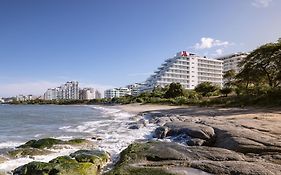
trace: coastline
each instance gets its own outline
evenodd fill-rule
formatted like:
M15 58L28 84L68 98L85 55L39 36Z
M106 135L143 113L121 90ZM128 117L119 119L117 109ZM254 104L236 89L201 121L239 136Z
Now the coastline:
M201 155L197 162L203 161L203 166L209 166L210 170L206 170L195 163L181 160L182 161L178 166L177 162L178 157L173 157L174 152L178 152L183 156L187 157L195 155L186 155L186 152L181 152L182 149L191 149L196 155L200 153L208 154L213 153L212 157L221 156L226 157L230 155L235 157L230 159L235 159L238 155L244 158L234 160L239 162L239 166L229 167L235 169L241 174L247 174L245 169L251 171L262 172L262 168L267 169L273 166L274 172L281 171L281 129L280 125L281 119L281 109L235 108L227 108L184 106L152 105L130 104L128 105L115 105L111 106L105 105L82 105L92 107L96 109L104 110L105 114L110 114L114 116L122 126L122 133L115 132L113 136L109 133L98 142L110 142L110 139L119 140L118 144L119 150L114 155L114 160L108 163L105 167L105 174L122 174L117 171L120 167L116 161L122 162L122 155L127 154L130 149L135 145L149 147L153 147L153 151L148 154L157 154L157 168L161 166L170 173L179 174L190 173L197 174L228 174L229 169L228 165L224 167L215 168L205 162L221 166L225 163L234 163L229 160L221 161L219 157L217 161L206 159L206 155ZM163 155L165 160L165 153L161 151L163 146L172 150L170 164L176 164L172 167L161 160ZM154 161L142 162L145 165L136 168L141 169L146 166L150 166L153 168L155 162ZM114 144L107 144L99 148L104 150L111 149ZM146 154L145 150L139 150L140 157ZM275 156L269 155L269 151L275 151ZM132 165L135 166L141 163L136 160ZM186 164L191 165L183 168L181 164ZM270 157L268 158L258 158L265 155ZM126 162L128 167L131 167L130 162ZM231 144L236 144L237 148L232 147ZM125 139L125 143L121 143L120 140ZM252 162L257 165L248 166ZM121 151L121 159L117 159L119 156ZM180 142L180 150L177 150L179 146ZM194 145L190 147L190 142ZM261 160L267 164L262 164ZM258 154L257 150L262 153ZM219 170L219 173L214 172ZM125 135L121 136L124 132ZM170 154L168 150L167 154ZM147 172L143 174L147 175Z

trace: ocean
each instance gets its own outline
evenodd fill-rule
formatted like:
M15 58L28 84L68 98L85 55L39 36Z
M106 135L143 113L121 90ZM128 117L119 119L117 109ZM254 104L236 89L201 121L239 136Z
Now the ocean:
M139 129L129 129L129 124L143 117L139 116L137 117L132 114L122 111L119 108L88 105L83 106L75 105L0 105L0 156L5 156L6 151L14 148L32 139L37 139L49 137L65 140L76 138L84 138L93 142L96 144L98 149L104 150L110 153L113 161L117 160L119 153L135 140L150 139L152 138L151 132L156 128L153 124L149 124ZM25 157L26 158L10 159L3 162L0 161L0 172L10 173L14 168L35 160L47 162L58 156L67 155L77 150L71 147L69 148L62 148L47 156L36 156L31 158ZM97 140L91 138L101 138Z

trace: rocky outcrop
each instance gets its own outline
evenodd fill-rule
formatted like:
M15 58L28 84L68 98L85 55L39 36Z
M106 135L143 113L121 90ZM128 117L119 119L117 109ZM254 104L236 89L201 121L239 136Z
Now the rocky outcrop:
M61 140L52 138L42 138L44 139L35 140L31 140L22 145L21 145L17 148L39 148L37 149L51 148L55 145L78 145L87 143L88 141L84 139L74 139L66 141Z
M204 125L196 123L184 122L180 122L176 121L178 122L169 122L159 127L155 130L155 137L161 139L162 139L169 136L175 137L180 136L185 136L185 138L187 138L185 142L189 145L192 146L209 145L213 143L215 135L214 129L211 127Z
M8 152L8 155L12 158L29 157L31 157L39 155L47 155L53 153L52 151L44 149L32 148L17 148L19 149L12 150Z
M107 174L110 175L123 175L135 173L141 175L164 174L162 175L171 174L178 174L172 170L176 167L184 172L188 174L188 170L187 167L199 169L205 172L216 174L243 174L248 175L253 174L278 174L281 170L281 166L276 164L263 162L263 160L251 158L245 155L244 154L221 148L198 146L190 147L171 142L149 142L145 143L134 143L121 153L120 159L115 168Z
M94 175L98 174L103 166L109 161L109 157L108 153L102 151L94 150L96 151L88 150L80 150L68 156L64 156L58 157L54 159L47 163L43 162L31 162L15 169L13 173L15 175L44 175L46 174L53 175L57 174L62 175L68 175L72 174L83 175Z
M47 155L55 152L49 150L50 148L55 149L60 149L66 146L74 146L78 148L78 149L82 149L86 148L87 149L91 148L91 149L95 146L90 141L83 139L74 139L66 141L50 138L42 138L44 139L35 140L31 140L22 145L21 145L15 149L8 151L7 156L12 159L14 158L27 157L31 158L35 156L42 155Z
M214 126L217 138L216 136L216 142L214 146L228 149L244 153L253 153L274 152L281 152L281 139L273 135L269 134L265 132L262 132L251 129L230 125L224 126L226 125L217 125L219 126Z

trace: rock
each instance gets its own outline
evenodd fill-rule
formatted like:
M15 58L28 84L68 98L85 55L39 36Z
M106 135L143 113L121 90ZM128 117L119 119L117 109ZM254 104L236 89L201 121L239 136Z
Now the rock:
M129 126L128 129L138 129L142 127L138 124L133 124Z
M245 153L256 153L273 152L277 152L281 153L281 139L275 137L275 136L246 128L233 126L231 125L226 126L224 125L220 125L218 126L213 126L215 127L216 137L216 141L214 146L224 148L235 151Z
M157 128L156 128L154 132L154 137L159 138L157 139L161 139L165 138L169 130L169 128L164 126L162 126Z
M193 138L195 139L191 139L186 142L187 145L190 146L200 146L204 145L206 141L201 139Z
M94 175L98 174L103 166L107 163L109 159L109 155L106 153L101 151L95 150L80 150L70 155L72 156L64 156L58 157L54 159L47 163L41 162L31 162L15 169L13 173L15 175L44 175L46 174L53 175L57 174L62 175L76 174L79 175Z
M166 134L170 136L182 134L186 134L193 138L197 138L205 140L208 140L214 137L215 133L213 128L208 126L194 123L178 122L169 122L171 123L166 123L164 126L168 127L170 131Z
M155 119L155 123L161 126L162 126L168 122L170 122L171 121L169 117L163 117Z
M214 174L227 174L248 175L277 175L281 173L281 166L279 165L261 162L254 162L234 161L223 161L219 162L209 161L200 161L202 162L197 162L191 163L191 167L200 169L207 172Z
M52 138L42 138L44 139L35 140L31 140L22 145L16 148L39 148L37 149L51 148L55 145L80 145L90 143L87 140L83 139L74 139L66 141L61 140Z
M110 158L109 154L103 151L95 150L80 150L75 152L69 155L77 160L75 161L82 162L88 162L95 163L104 164L110 160Z
M128 148L121 152L120 159L113 170L106 174L111 175L132 174L133 171L136 174L144 175L155 174L177 174L170 171L168 173L169 166L173 167L177 166L178 168L182 167L184 168L188 167L193 163L204 161L211 161L215 162L228 161L245 161L245 158L243 154L239 154L222 148L204 147L205 146L197 147L198 146L190 147L171 142L149 142L145 143L137 143L131 144Z
M8 152L8 155L12 157L13 158L27 157L41 155L47 155L53 153L52 151L47 150L43 149L31 148L19 148Z

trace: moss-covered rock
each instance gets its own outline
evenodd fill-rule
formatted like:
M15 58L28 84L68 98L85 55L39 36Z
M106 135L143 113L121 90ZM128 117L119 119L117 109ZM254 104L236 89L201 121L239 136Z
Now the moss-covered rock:
M79 145L88 143L89 142L85 139L74 139L66 141L60 140L61 139L47 138L42 138L44 139L35 140L31 140L22 145L21 145L17 148L39 148L37 149L51 148L55 145Z
M95 150L80 150L75 152L69 155L77 160L75 161L82 162L88 162L100 164L104 164L109 161L110 157L109 154L103 151Z
M54 152L45 149L29 148L19 148L8 152L8 155L12 158L28 157L29 156L46 155L53 153Z
M61 156L56 158L52 160L47 163L41 162L32 162L17 168L14 171L14 175L97 175L100 170L107 162L109 159L109 155L106 153L101 151L81 150L72 154L72 156Z
M40 149L47 148L51 148L53 145L58 144L62 144L64 141L58 139L50 138L42 138L44 139L35 140L31 140L22 145L21 145L17 148L36 148Z

